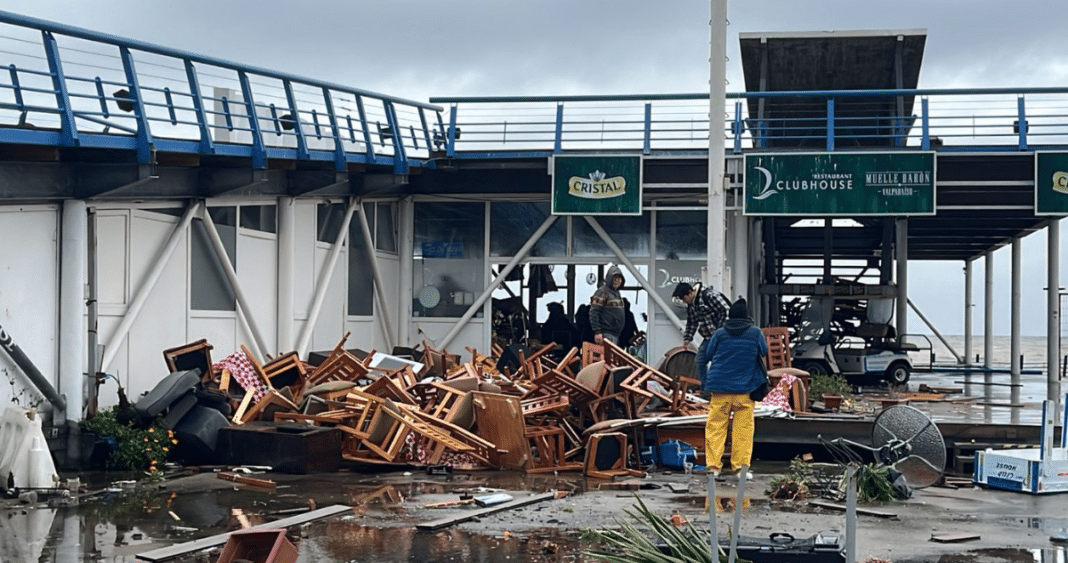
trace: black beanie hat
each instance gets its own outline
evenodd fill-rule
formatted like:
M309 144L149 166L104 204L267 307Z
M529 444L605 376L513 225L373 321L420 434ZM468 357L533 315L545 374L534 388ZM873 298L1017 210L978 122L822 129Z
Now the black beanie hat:
M748 318L747 304L745 298L740 298L732 304L729 310L728 319L744 319Z

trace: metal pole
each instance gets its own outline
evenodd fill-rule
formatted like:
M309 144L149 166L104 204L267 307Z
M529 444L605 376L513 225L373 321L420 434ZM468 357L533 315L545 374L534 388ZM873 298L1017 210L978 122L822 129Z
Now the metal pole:
M1021 346L1020 332L1021 328L1022 240L1017 237L1012 239L1011 246L1011 256L1012 264L1011 271L1010 352L1011 359L1010 368L1011 375L1010 404L1020 404L1021 360L1020 356ZM1010 411L1010 420L1012 424L1019 424L1020 409L1013 407Z
M98 403L98 383L100 352L98 348L98 290L97 267L97 214L94 208L88 210L87 225L87 320L88 324L87 337L88 364L87 373L89 377L86 418L92 418L97 413Z
M970 365L972 361L972 322L973 296L973 284L974 274L973 259L965 260L964 269L964 358L964 364Z
M994 266L993 251L988 251L985 255L985 277L984 281L985 285L984 306L984 358L983 365L989 379L990 369L992 366L993 344L993 320Z
M1047 312L1047 399L1054 401L1054 412L1060 412L1060 384L1057 373L1059 365L1059 346L1060 318L1059 297L1060 293L1059 282L1059 262L1060 238L1059 229L1060 219L1051 219L1047 227ZM1067 428L1061 432L1068 432Z
M715 481L716 473L710 469L707 472L707 483L709 516L710 544L712 560L719 561L719 552L720 548L717 521L717 514L718 502Z
M671 322L681 331L685 329L685 325L669 307L665 301L657 294L654 287L640 273L629 259L593 217L589 216L584 216L585 219L620 261L634 277Z
M550 215L545 220L496 277L490 283L483 292L473 303L460 319L436 345L440 350L448 346L475 314L478 310L482 308L493 292L514 268L518 264L525 258L536 243L558 218L554 215Z
M226 250L221 238L206 206L204 206L200 215L219 262L229 282L238 304L238 313L248 327L252 340L253 352L262 359L269 350L254 320L252 314L253 310L249 304L241 288L239 279L230 261Z
M286 196L277 199L278 218L277 255L278 259L277 276L276 344L280 351L291 349L293 342L295 272L296 209L295 198Z
M398 341L403 345L408 346L411 342L412 297L414 293L413 282L414 254L413 250L414 242L414 204L410 196L400 200L398 207L398 236L399 276L400 280L399 297L399 330Z
M307 316L307 320L301 332L297 346L298 356L303 357L307 351L307 347L316 323L341 250L344 244L352 217L358 204L356 198L350 198L348 205L337 236L324 264L316 286L316 290L312 304Z
M746 486L747 482L749 466L744 464L738 471L738 487L734 509L733 528L731 535L728 563L735 563L737 556L737 547L740 534L740 525Z
M62 210L60 292L60 335L58 385L67 400L65 413L55 413L54 423L80 420L84 417L85 382L86 323L85 314L86 267L88 248L87 206L84 200L71 200L63 201Z
M908 292L908 269L907 265L908 255L908 222L907 218L896 219L895 229L896 239L895 245L896 249L896 278L897 290L896 313L897 336L900 342L908 330L907 321L908 308L907 304Z
M857 503L857 467L851 465L846 468L847 497L846 518L846 532L845 559L846 563L856 563Z
M19 346L15 343L10 335L0 325L0 348L6 352L16 366L18 366L37 388L53 406L57 414L63 415L67 410L67 403L64 397L58 393L49 381L38 369Z
M708 179L708 214L707 283L713 288L724 289L724 273L725 235L724 230L725 214L724 165L725 141L723 128L726 93L726 46L727 0L710 0L710 81Z
M395 335L393 331L388 308L388 301L385 294L385 286L378 263L373 239L369 227L368 221L362 204L358 204L356 208L365 245L367 246L369 259L375 286L375 294L378 300L379 308L376 315L380 318L386 338L386 343L389 349L393 349Z
M112 334L105 348L105 353L100 365L100 370L106 372L115 358L121 345L160 277L166 264L176 247L185 237L186 232L194 215L202 204L198 202L192 202L186 209L164 246L156 255L156 260L151 269L146 275L118 326Z

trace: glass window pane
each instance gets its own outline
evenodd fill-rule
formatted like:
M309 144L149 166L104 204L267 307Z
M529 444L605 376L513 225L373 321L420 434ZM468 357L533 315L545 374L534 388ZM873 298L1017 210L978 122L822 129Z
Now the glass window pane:
M243 228L272 233L276 233L276 206L272 205L252 206L254 205L244 205L240 207L240 219L241 227Z
M649 234L651 213L645 212L640 216L597 216L596 220L628 258L635 259L647 258L650 253ZM581 217L575 217L573 224L573 257L615 257L612 252L588 222Z
M348 241L348 300L347 315L368 316L373 315L374 291L373 273L370 263L371 257L368 252L359 221L354 220L350 222Z
M236 299L224 270L208 234L206 226L201 219L197 218L191 222L190 253L191 283L190 288L191 306L193 310L236 311ZM236 238L236 230L234 226L216 223L216 227L232 266L235 266Z
M342 203L325 203L317 205L317 227L316 240L320 242L327 242L331 243L335 242L340 231L342 222L346 212L347 206Z
M657 251L656 255L657 259L678 260L705 260L707 255L707 223L708 213L704 211L658 211L656 223Z
M422 317L461 317L485 288L484 260L484 244L485 206L481 203L449 202L428 202L415 204L414 277L413 314Z
M496 202L491 204L491 223L490 252L491 256L515 256L532 235L550 214L550 206L548 202ZM531 249L530 256L550 256L559 257L566 256L566 217L559 217Z
M379 203L377 206L377 212L375 216L374 228L376 248L381 251L392 253L397 253L395 225L396 204L392 203Z

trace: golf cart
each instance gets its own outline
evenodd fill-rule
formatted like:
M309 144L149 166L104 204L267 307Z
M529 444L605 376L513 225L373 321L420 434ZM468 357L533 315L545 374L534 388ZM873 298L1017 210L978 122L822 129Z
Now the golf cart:
M863 315L858 324L842 323L833 328L831 321L835 312L835 299L828 296L817 296L810 299L801 314L800 323L792 340L793 366L813 374L840 374L848 379L875 378L886 380L890 385L901 385L907 383L913 370L913 364L908 352L919 350L915 345L900 343L895 337L894 329L889 323L893 310L893 298L869 298Z

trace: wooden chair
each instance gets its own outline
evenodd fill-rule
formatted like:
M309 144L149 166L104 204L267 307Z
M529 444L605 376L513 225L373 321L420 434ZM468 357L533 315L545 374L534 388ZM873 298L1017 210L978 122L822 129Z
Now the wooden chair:
M293 396L299 397L307 381L308 375L305 365L300 359L296 352L290 352L275 359L262 366L264 378L268 381L272 388L279 389L287 386L292 392Z
M611 479L617 476L644 476L643 472L627 468L628 448L626 435L622 433L596 433L591 435L586 451L584 467L584 474L590 477L605 479Z
M566 461L567 452L566 450L564 429L557 427L526 427L525 436L530 444L534 455L531 467L526 470L527 473L545 473L550 472L579 470L583 468L583 463Z
M214 380L210 350L214 348L205 338L197 341L181 346L164 350L163 355L170 373L192 369L201 369L201 381L205 382Z
M584 367L590 364L603 359L603 346L588 342L583 342L582 349L582 366Z

